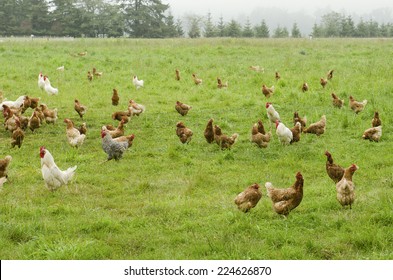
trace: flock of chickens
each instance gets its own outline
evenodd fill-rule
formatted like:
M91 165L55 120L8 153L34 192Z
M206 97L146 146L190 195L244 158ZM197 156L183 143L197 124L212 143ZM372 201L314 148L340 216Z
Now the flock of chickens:
M294 112L293 123L293 127L289 128L280 120L280 116L271 102L266 102L266 109L267 116L270 122L275 125L277 138L282 145L288 145L300 141L301 133L309 133L319 136L325 133L327 120L326 115L322 115L320 120L307 125L307 118L299 116L298 112ZM352 177L358 166L353 164L346 169L334 163L332 156L327 150L325 154L327 158L326 167L326 172L336 185L337 200L343 207L347 205L351 209L355 199L354 192L355 188ZM286 216L301 203L303 196L303 186L304 180L301 172L297 172L295 183L287 189L275 188L271 182L266 182L265 187L268 195L272 201L275 212L281 215ZM240 134L235 133L230 136L223 134L221 128L217 125L213 125L213 119L208 120L204 133L205 138L208 143L215 143L222 149L230 149L235 144ZM262 196L259 184L255 183L236 196L235 203L240 210L246 212L257 205ZM259 148L267 148L272 136L272 132L266 132L261 119L251 127L251 142L256 144ZM363 132L362 138L378 142L382 134L382 124L377 111L376 111L372 120L372 127ZM189 143L193 135L192 130L186 127L183 122L178 122L176 126L176 133L182 143ZM364 110L368 100L358 101L351 96L349 98L349 107L357 114ZM184 117L192 107L177 100L175 109ZM332 106L339 108L343 108L344 100L339 99L335 93L332 93ZM274 93L274 86L269 88L264 83L262 86L262 94L267 98L271 97ZM320 84L324 88L333 77L334 70L330 70L327 74L327 78L320 78ZM195 74L191 74L195 85L201 85L203 81ZM223 84L221 78L217 78L217 88L228 87L228 83ZM263 71L259 66L250 66L250 69L258 72ZM309 87L307 83L303 83L301 88L303 92L308 91ZM180 71L176 68L175 75L176 80L180 80ZM278 80L282 77L277 71L274 76Z
M11 146L20 148L25 136L24 131L28 128L33 132L41 127L43 122L54 124L57 120L57 108L49 109L46 104L39 104L40 98L32 98L28 96L20 96L16 101L3 101L0 105L0 109L3 113L5 129L11 131ZM135 135L124 135L124 126L132 116L138 116L147 110L144 106L130 99L127 110L123 111L117 111L112 114L112 119L119 121L118 127L114 127L110 125L101 126L102 149L107 155L107 160L120 160L126 150L132 146ZM327 120L325 114L317 121L308 125L306 117L300 117L298 112L294 112L293 127L289 128L281 121L280 116L271 102L267 102L265 107L268 119L276 128L275 132L279 141L283 145L289 145L299 141L302 133L310 133L319 136L325 133ZM303 196L303 185L304 181L302 173L297 171L295 183L287 189L275 188L271 182L266 182L265 187L268 195L272 201L274 210L279 214L286 216L301 203ZM336 183L337 199L341 205L351 207L355 200L354 191L355 187L352 181L352 176L358 168L354 163L346 169L334 163L330 153L326 150L325 154L327 158L326 169L328 176ZM64 171L58 168L51 153L44 147L40 147L41 168L42 174L46 186L51 192L66 184L72 179L77 167L71 167ZM227 135L223 133L219 125L213 124L214 120L210 118L203 133L207 143L215 143L222 149L231 149L239 137L238 133ZM235 203L240 210L246 212L257 205L262 196L260 186L255 183L236 196ZM71 119L67 118L63 120L66 125L66 137L70 146L77 148L82 145L86 137L87 128L84 122L77 128ZM272 137L271 131L267 132L261 120L252 126L251 133L251 142L261 148L267 148ZM364 132L362 137L371 141L379 141L382 134L382 125L378 112L375 112L371 127ZM182 120L176 123L176 134L182 144L189 144L194 134L192 130L185 125ZM51 85L48 77L39 72L38 79L38 87L51 95L57 95L60 91ZM9 155L0 160L0 187L7 179L7 167L12 159ZM357 115L365 108L368 100L357 101L350 95L349 106ZM175 105L175 110L182 116L186 116L193 107L178 100ZM78 99L74 99L74 109L82 120L87 111L87 106L82 105ZM274 86L269 88L264 84L262 88L262 93L267 99L274 94ZM345 102L332 92L332 105L341 108ZM92 74L89 70L87 77L90 82L96 77L100 77L104 74L93 68ZM327 79L321 78L320 83L323 88L333 77L333 69L327 73ZM133 76L132 81L136 89L143 87L145 82ZM119 102L119 96L117 90L113 88L112 105L117 106ZM196 74L192 74L192 78L195 85L202 85L202 80ZM223 83L221 79L217 77L217 88L228 88L228 82ZM27 117L22 114L29 108L33 109L31 116ZM310 90L308 84L304 83L301 88L303 92ZM176 68L175 79L180 80L180 71ZM261 71L259 66L251 66L250 70ZM277 80L282 77L277 71L275 75Z

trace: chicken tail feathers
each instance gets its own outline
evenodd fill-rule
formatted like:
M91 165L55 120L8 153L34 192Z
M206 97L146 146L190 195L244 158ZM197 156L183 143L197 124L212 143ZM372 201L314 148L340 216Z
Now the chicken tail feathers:
M77 166L73 166L75 167L71 167L66 170L65 171L65 181L67 184L69 180L70 181L73 177L75 173L75 171L77 168Z

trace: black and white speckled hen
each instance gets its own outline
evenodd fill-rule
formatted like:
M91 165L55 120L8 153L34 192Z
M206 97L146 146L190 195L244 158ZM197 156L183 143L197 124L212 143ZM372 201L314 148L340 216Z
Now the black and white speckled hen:
M114 159L117 161L123 156L124 151L128 148L128 141L126 141L118 142L113 140L111 135L110 135L105 127L102 127L101 133L102 141L102 147L104 151L108 156L107 161Z

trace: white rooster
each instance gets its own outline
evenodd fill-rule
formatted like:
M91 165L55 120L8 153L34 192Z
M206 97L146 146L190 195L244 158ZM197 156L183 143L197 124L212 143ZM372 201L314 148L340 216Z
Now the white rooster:
M51 86L51 84L47 76L44 76L44 81L45 85L44 88L46 92L50 95L57 95L58 93L58 89Z
M280 142L284 145L289 145L293 139L293 134L291 130L278 120L276 120L276 133L278 137Z
M133 79L133 84L135 85L136 89L140 89L139 88L144 86L144 81L142 80L138 80L137 76L134 76Z
M5 105L9 107L10 108L15 108L17 109L23 106L24 102L26 98L26 96L25 95L18 97L15 101L7 100L6 100L1 103L0 104L0 111L3 111L3 105Z
M272 104L273 103L267 102L266 105L267 115L269 119L272 123L276 123L277 120L280 121L280 117L279 114L274 108Z
M42 90L44 90L45 84L44 79L44 77L41 71L38 76L38 87Z
M67 185L69 181L73 178L77 166L71 167L64 171L60 170L57 166L51 154L44 146L40 147L41 169L43 178L45 182L46 187L51 191L53 191L57 189L63 185Z

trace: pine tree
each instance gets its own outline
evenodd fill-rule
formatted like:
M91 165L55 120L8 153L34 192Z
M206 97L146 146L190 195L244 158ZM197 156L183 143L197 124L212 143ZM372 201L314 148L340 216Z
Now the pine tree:
M190 16L189 19L190 29L189 27L188 36L191 38L197 38L201 36L201 32L200 27L199 25L200 21L199 17L195 16Z
M240 24L233 19L232 19L228 24L226 28L226 36L231 37L240 37L241 33L241 28Z
M298 27L297 23L294 23L291 31L291 37L294 38L301 38L301 33L299 28Z
M219 19L219 21L217 27L217 35L220 37L225 37L226 35L225 33L226 25L224 21L222 15Z
M246 37L251 38L249 37L254 37L254 32L251 26L251 24L249 18L247 18L247 20L243 28L242 33L242 37Z
M176 26L177 36L180 37L184 37L184 31L182 26L182 22L180 18L179 17L176 21L176 25L174 26Z
M265 21L266 20L262 20L261 24L255 27L255 36L259 38L269 38L270 36L270 32L268 27Z
M217 32L216 28L213 23L212 20L211 13L209 12L206 19L204 26L204 36L209 38L210 37L215 37L217 36Z

